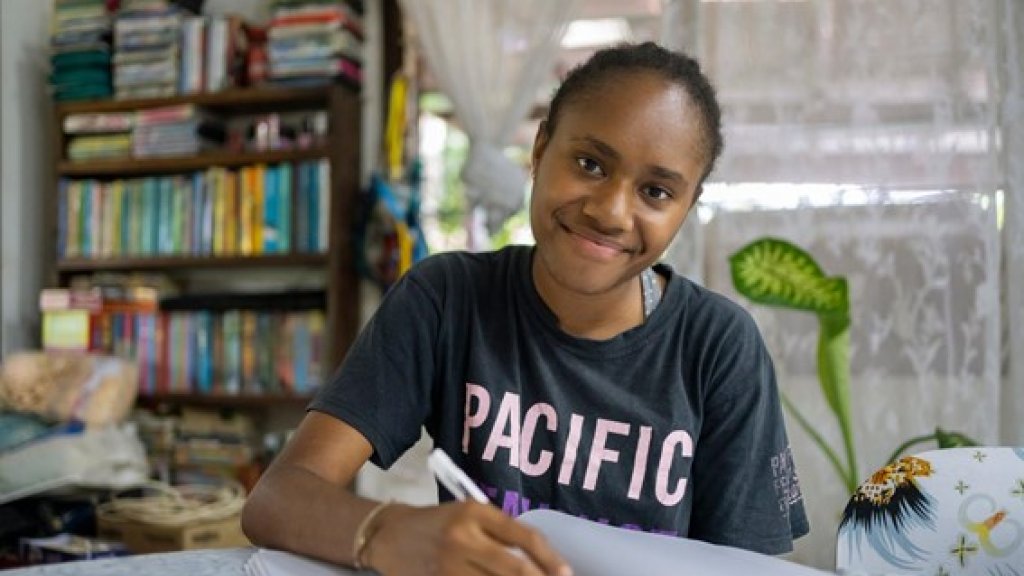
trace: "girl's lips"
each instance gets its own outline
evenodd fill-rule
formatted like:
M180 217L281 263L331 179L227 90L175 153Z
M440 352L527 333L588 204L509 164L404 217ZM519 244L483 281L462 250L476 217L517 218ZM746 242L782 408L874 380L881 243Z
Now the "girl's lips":
M611 260L622 255L630 252L629 250L617 242L604 238L597 234L589 234L585 232L579 232L568 227L562 226L572 240L574 245L581 254L590 258L603 261Z

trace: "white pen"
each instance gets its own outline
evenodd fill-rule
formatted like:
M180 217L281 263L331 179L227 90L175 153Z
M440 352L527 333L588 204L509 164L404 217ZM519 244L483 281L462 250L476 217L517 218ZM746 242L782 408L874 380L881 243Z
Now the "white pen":
M435 448L427 458L428 465L434 475L448 491L460 501L466 500L468 496L479 503L489 503L489 500L483 492L451 459L441 448Z
M464 501L468 497L480 503L488 504L489 500L483 492L465 472L459 468L441 448L434 448L427 458L428 466L434 475L448 491L460 501ZM525 559L527 557L519 548L509 548L510 552Z

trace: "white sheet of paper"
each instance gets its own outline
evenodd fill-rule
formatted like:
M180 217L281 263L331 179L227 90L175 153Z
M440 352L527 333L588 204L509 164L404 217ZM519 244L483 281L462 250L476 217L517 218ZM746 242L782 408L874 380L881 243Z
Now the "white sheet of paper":
M520 516L519 520L536 528L543 533L550 543L572 566L575 576L616 576L631 575L654 576L733 576L738 575L775 576L824 576L832 574L774 557L736 548L714 545L699 541L641 532L612 527L550 510L531 510Z
M295 554L281 551L260 548L248 560L245 565L245 572L247 576L346 576L369 575L373 572L360 572Z

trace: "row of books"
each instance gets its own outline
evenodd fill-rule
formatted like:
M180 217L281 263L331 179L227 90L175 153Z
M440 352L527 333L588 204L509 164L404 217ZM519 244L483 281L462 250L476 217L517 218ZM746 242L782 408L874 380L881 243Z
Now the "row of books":
M329 162L325 160L270 165L258 164L234 170L216 167L186 175L107 180L83 179L61 179L58 200L58 258L107 258L129 256L252 256L269 254L326 253L329 238L330 188Z
M321 382L325 339L325 317L322 310L284 311L231 310L161 311L146 302L90 300L86 296L71 300L68 306L56 305L53 293L67 289L46 289L41 293L40 303L43 319L43 348L51 351L104 353L134 359L139 367L139 389L142 394L171 393L236 394L310 394Z
M134 355L140 366L140 393L161 393L244 394L253 395L282 393L300 395L310 394L320 384L323 359L325 317L322 311L278 313L274 312L229 310L224 312L199 311L135 315L125 319L123 326L133 321L137 322Z
M313 1L281 2L272 4L273 14L268 33L268 45L269 75L271 80L278 83L298 85L326 82L336 78L342 78L354 84L360 84L362 79L363 43L364 33L361 18L352 7L342 2Z

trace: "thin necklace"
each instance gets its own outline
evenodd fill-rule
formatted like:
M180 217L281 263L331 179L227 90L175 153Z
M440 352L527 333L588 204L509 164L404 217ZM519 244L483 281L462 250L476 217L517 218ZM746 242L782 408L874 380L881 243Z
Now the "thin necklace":
M642 301L645 321L649 318L659 304L662 297L662 291L656 277L656 273L649 267L641 272L640 276L642 292Z

